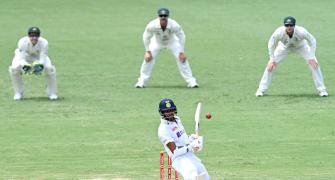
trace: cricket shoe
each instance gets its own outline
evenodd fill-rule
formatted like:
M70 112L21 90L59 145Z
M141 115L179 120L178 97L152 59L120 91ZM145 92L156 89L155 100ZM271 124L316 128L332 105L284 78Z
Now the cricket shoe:
M14 98L13 96L13 100L21 100L23 96L23 94L21 93L15 93Z
M321 90L323 91L319 91L319 96L322 97L327 97L328 95L327 91L325 90Z
M58 98L59 97L55 94L51 94L49 97L50 100L57 100Z
M144 88L144 83L140 82L137 82L135 85L136 88Z
M196 83L191 83L186 86L189 88L199 88L199 85Z
M260 97L264 96L264 92L260 90L257 90L255 95L256 97Z

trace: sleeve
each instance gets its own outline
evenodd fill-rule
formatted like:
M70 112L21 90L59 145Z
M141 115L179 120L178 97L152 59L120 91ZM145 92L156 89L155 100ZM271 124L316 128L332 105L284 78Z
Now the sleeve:
M18 43L18 52L17 50L18 54L17 53L18 57L19 55L20 63L22 66L28 64L28 61L27 63L26 59L28 56L29 55L27 51L27 46L26 48L25 44L23 40L20 40Z
M158 135L159 139L164 146L165 146L170 142L174 142L174 139L170 136L169 132L165 131L167 130L165 129L161 127L160 127L158 131Z
M164 146L164 148L168 154L172 159L176 159L175 158L184 154L190 151L193 151L192 147L189 144L185 146L176 147L176 149L175 149L173 154L166 145L170 142L174 142L174 140L171 136L169 132L167 130L160 126L158 131L158 135L161 142Z
M309 55L314 56L315 56L316 48L316 40L313 35L306 30L305 30L304 34L305 38L307 41L310 47L310 52L311 54Z
M144 46L146 51L150 51L149 47L150 41L150 40L153 36L153 30L154 29L150 28L150 22L146 27L144 32L143 35L143 40Z
M268 50L269 56L271 60L275 60L274 53L277 43L278 44L280 36L278 32L276 30L271 36L268 42Z
M193 150L191 146L192 145L187 145L185 146L177 147L174 151L174 153L170 156L174 159L177 157L189 152L193 152Z
M179 42L181 46L181 52L184 52L185 43L186 39L185 41L186 37L185 34L181 26L177 23L176 24L176 25L174 29L175 33L178 38Z
M45 42L42 48L41 49L39 61L39 63L43 64L45 63L48 56L48 41L45 41Z

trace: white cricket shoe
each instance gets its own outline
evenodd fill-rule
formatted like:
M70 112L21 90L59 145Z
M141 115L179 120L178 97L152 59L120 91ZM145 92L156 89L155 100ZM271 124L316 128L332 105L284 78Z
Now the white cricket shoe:
M255 95L256 97L260 97L264 96L264 92L260 90L257 90Z
M136 84L135 85L136 88L144 88L145 86L144 87L144 82L139 80L138 80Z
M50 100L57 100L58 98L59 97L55 94L51 94L49 97Z
M135 88L144 88L145 87L143 82L139 81L135 84Z
M319 92L319 96L322 97L327 97L328 95L327 91L325 90L323 90Z
M15 93L14 97L12 98L15 100L21 100L23 96L22 93Z
M198 88L200 86L196 83L190 83L186 86L189 88Z

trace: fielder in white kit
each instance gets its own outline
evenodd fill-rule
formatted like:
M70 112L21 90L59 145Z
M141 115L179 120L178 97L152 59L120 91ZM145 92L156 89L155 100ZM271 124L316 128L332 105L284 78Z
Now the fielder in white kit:
M193 134L190 136L187 135L185 130L181 122L181 120L177 115L177 109L175 103L170 99L162 99L159 104L159 112L161 116L161 121L160 125L158 129L158 134L159 138L165 149L168 155L172 160L172 167L178 172L182 175L185 180L209 180L210 178L206 169L200 159L192 152L198 152L202 150L203 146L203 137Z
M258 90L256 92L256 96L259 97L263 96L265 91L267 90L271 82L273 74L277 67L288 54L292 53L296 53L303 57L308 65L311 71L315 86L319 94L319 96L324 97L328 96L324 82L322 73L319 65L315 55L316 47L316 41L312 34L311 34L304 28L300 26L296 26L296 21L294 17L290 16L284 18L284 26L277 28L270 38L268 44L268 48L270 59L260 82Z
M184 52L185 40L185 34L183 30L179 24L174 20L169 18L169 10L165 8L158 9L158 15L159 17L151 21L146 27L143 35L143 39L145 50L144 60L141 67L140 74L138 81L135 86L137 88L143 88L146 86L151 74L154 65L156 61L156 58L159 52L162 48L166 48L170 50L176 59L179 70L182 76L187 83L187 87L192 88L196 88L199 86L197 83L195 78L193 77L191 68L187 60L187 58Z
M48 41L42 37L39 37L41 33L39 27L32 27L28 29L28 36L24 37L19 40L17 49L15 51L15 55L12 62L11 66L9 67L9 71L13 86L14 92L14 100L20 100L23 98L24 92L22 76L22 73L39 75L44 71L46 75L47 87L47 94L50 100L54 100L58 99L57 92L56 75L56 71L55 66L51 64L51 60L48 56Z

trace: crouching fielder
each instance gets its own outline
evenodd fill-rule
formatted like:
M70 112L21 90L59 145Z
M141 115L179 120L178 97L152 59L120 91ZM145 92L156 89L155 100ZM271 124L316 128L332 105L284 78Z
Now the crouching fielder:
M186 132L181 122L181 120L177 115L177 109L174 103L171 99L162 99L159 105L159 112L161 116L161 121L160 125L158 129L158 134L159 138L165 149L172 161L172 167L182 175L185 180L209 180L210 178L206 169L200 159L192 152L198 152L202 150L203 144L203 137L193 134L189 137Z
M277 67L288 54L292 53L296 53L303 57L311 70L315 86L320 96L324 97L328 96L324 82L321 70L317 60L315 56L316 46L316 41L314 37L304 28L300 26L296 26L296 21L294 17L289 16L284 19L284 26L279 27L271 36L268 43L268 47L270 59L265 70L255 95L259 97L263 96L263 95L268 88L271 82L273 74Z
M191 68L186 56L184 52L185 40L185 34L181 26L174 20L169 17L169 10L165 8L158 9L158 15L159 17L153 20L147 25L143 34L143 40L146 51L144 57L140 72L140 76L135 86L137 88L144 88L149 80L153 68L156 61L156 58L161 49L165 48L170 50L176 59L177 63L180 73L186 82L188 88L196 88L199 86L193 76Z
M22 73L36 74L40 74L44 71L46 75L47 87L47 95L50 100L55 100L58 98L57 94L56 75L56 71L55 66L51 64L51 61L48 56L48 41L42 37L39 37L41 33L39 27L32 27L28 29L28 36L24 37L19 40L17 49L15 51L15 55L12 62L11 66L9 67L9 71L13 86L14 92L14 100L21 100L23 96L24 92L22 76Z

